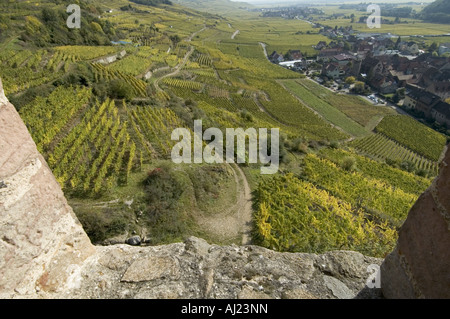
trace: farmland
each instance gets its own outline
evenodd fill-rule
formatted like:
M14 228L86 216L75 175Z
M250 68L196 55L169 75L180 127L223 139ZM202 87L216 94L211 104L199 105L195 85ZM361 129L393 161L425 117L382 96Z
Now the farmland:
M141 5L122 0L101 1L98 8L82 8L89 17L90 33L74 32L71 38L66 36L66 28L47 28L43 8L48 8L49 21L58 21L64 7L49 1L20 2L17 6L1 5L4 12L14 18L0 38L0 73L8 99L13 102L83 225L94 243L101 244L115 237L134 233L148 235L154 244L171 243L192 235L199 236L218 244L242 244L242 223L226 224L232 235L224 234L222 221L237 217L240 193L247 181L253 193L253 242L274 250L317 253L337 249L351 249L380 258L393 249L398 229L416 199L427 188L438 171L440 157L446 143L445 137L407 116L399 116L393 108L373 105L358 95L336 93L301 74L269 62L260 43L266 44L268 53L300 50L307 58L314 58L318 51L312 47L320 41L331 42L307 21L262 17L258 12L248 11L219 0L204 2L203 13L197 3L152 6ZM215 165L174 164L171 160L171 151L176 142L171 139L171 132L178 127L193 132L193 121L202 119L205 127L230 128L279 128L281 133L280 148L280 170L273 176L260 176L260 165ZM395 30L410 35L422 26L424 34L438 32L443 26L409 21L409 28ZM348 18L330 20L317 16L318 21L335 25L348 25ZM245 173L244 178L237 173L237 167ZM360 24L352 23L355 29L362 30Z
M407 116L388 116L383 119L380 124L376 127L376 131L383 134L404 145L414 151L434 161L438 161L443 151L446 141L445 137L431 129Z

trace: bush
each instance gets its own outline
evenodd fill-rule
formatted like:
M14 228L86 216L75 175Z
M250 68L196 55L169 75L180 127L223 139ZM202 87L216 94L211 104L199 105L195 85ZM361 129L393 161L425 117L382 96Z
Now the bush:
M339 142L335 141L331 141L329 146L331 147L329 148L338 149L340 145Z
M417 168L415 164L413 162L405 160L400 164L400 168L403 170L410 172L414 172Z
M350 172L354 171L357 169L356 160L354 157L345 157L342 162L341 165L342 169L343 169Z
M111 98L120 99L124 99L128 101L132 100L135 96L135 94L132 86L128 83L124 81L119 79L114 79L116 80L113 80L109 83L108 94Z

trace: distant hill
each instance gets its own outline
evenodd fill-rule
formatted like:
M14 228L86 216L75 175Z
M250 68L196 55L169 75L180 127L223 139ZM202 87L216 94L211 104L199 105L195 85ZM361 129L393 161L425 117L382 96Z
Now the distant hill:
M422 10L421 15L422 19L428 21L432 22L450 24L450 0L437 0L426 7Z
M227 0L172 0L172 2L200 11L217 14L222 14L224 15L232 13L235 14L243 8L253 7L249 4L244 2L239 2Z
M169 0L130 0L131 2L144 5L151 6L157 6L161 4L172 5L172 2Z

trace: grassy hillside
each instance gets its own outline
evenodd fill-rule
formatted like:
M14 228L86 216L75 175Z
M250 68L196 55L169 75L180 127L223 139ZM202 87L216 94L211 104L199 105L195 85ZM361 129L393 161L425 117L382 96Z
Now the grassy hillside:
M446 0L437 0L427 6L422 10L421 15L422 18L427 21L441 23L450 24L450 1Z

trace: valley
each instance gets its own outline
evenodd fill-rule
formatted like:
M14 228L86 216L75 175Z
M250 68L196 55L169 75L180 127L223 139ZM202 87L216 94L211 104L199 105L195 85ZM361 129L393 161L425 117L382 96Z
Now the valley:
M350 46L350 35L373 32L358 20L367 14L353 8L317 5L310 15L291 19L280 16L269 17L253 6L224 0L156 2L119 0L81 1L82 25L79 30L65 28L65 6L60 2L30 0L26 2L12 1L0 4L0 74L7 97L18 111L92 242L99 245L122 243L129 237L139 236L146 245L170 244L194 235L214 244L254 244L282 252L322 253L332 250L354 250L369 256L384 257L394 249L399 229L413 204L436 176L450 137L448 126L426 120L403 106L405 96L394 102L393 97L405 94L406 79L392 93L376 94L390 103L373 103L366 97L375 90L361 74L323 78L325 63L319 59L323 53L318 46L321 42L326 50ZM206 128L280 128L280 169L276 175L260 175L260 164L174 164L170 154L176 142L171 139L171 132L178 127L194 131L194 120L202 120ZM403 19L403 24L384 24L379 32L413 39L423 52L436 45L426 58L445 75L449 58L436 52L448 41L448 24L434 23L413 17ZM303 66L283 67L274 58L291 61L297 53ZM412 79L406 71L396 77Z

